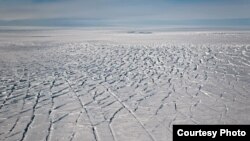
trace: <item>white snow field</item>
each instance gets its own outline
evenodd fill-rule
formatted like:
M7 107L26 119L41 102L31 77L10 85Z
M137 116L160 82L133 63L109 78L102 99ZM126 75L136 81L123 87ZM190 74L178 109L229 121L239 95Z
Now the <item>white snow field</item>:
M0 141L7 141L172 141L172 124L250 124L250 32L238 31L201 31L151 32L116 30L86 30L82 29L76 30L30 30L0 31Z

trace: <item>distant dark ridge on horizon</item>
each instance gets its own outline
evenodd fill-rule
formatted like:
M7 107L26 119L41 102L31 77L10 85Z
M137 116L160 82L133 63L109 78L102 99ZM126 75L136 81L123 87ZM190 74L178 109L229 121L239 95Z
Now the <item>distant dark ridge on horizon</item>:
M151 19L143 20L117 20L95 19L70 19L57 18L53 19L31 19L9 20L0 20L0 26L45 26L52 27L56 26L63 27L114 27L125 26L123 27L129 26L127 27L134 26L146 26L144 27L151 26L167 26L188 27L196 27L194 26L201 27L250 27L250 18L240 19L208 19L186 20L149 20Z

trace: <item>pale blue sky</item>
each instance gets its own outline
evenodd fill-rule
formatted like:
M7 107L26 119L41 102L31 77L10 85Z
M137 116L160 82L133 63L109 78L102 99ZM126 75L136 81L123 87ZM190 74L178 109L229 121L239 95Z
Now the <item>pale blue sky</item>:
M188 25L235 26L250 26L250 0L0 0L0 25L29 25L70 26L101 25L124 25L122 26L131 25Z

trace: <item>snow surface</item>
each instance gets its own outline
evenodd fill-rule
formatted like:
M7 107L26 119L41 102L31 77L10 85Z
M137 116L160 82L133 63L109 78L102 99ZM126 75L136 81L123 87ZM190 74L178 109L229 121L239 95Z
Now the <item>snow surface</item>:
M39 31L5 31L0 33L0 140L13 141L65 141L172 141L172 124L250 124L250 33L241 31L220 32L218 31L196 32L147 32L96 30L68 30L62 31L43 30Z

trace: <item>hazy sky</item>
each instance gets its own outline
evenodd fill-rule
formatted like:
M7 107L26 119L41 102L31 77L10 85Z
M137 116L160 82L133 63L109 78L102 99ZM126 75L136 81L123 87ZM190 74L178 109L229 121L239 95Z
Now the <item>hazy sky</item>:
M0 25L43 25L117 25L144 24L148 25L152 24L184 25L200 24L217 25L250 25L250 0L0 0Z

